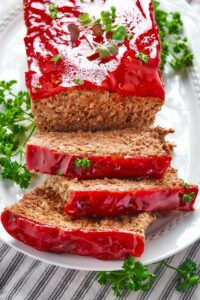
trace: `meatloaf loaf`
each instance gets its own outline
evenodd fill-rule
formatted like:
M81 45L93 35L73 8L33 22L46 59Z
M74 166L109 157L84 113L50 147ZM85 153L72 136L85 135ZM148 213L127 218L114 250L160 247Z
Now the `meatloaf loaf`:
M145 211L146 212L152 211L157 212L164 212L172 210L189 211L193 210L194 204L198 191L198 187L193 185L184 184L184 182L178 178L176 170L170 168L163 179L148 179L126 180L113 179L95 180L80 181L74 180L69 180L60 176L52 176L45 182L45 187L51 188L60 194L60 195L65 202L65 212L70 215L77 216L119 216L124 214L128 214Z
M149 225L155 220L155 216L147 213L143 213L136 216L126 217L97 219L87 218L73 218L64 214L64 209L65 201L51 189L36 189L36 190L24 196L22 200L8 208L1 214L1 220L4 227L13 237L41 251L48 251L58 253L70 253L87 256L93 256L100 259L123 259L130 255L138 257L143 253L144 247L145 232Z
M90 1L70 0L62 1L56 0L52 3L48 0L24 0L25 19L27 30L25 41L28 63L28 70L26 74L26 82L32 98L32 109L37 127L41 130L56 131L95 130L120 129L131 127L149 127L153 122L156 114L160 109L164 101L164 92L160 72L160 54L161 50L158 32L153 13L152 1L148 0L132 1L134 0L118 1L109 0L101 1ZM109 15L109 20L105 21L105 14ZM104 24L110 22L109 27Z
M102 132L103 131L91 132L63 133L57 132L56 134L52 132L39 133L28 142L26 153L26 158L27 168L32 172L46 173L53 175L59 174L71 178L87 179L106 178L104 177L113 178L148 177L162 178L166 170L170 164L173 145L165 141L165 135L174 131L172 130L165 130L159 127L143 131L134 131L131 129L126 129Z

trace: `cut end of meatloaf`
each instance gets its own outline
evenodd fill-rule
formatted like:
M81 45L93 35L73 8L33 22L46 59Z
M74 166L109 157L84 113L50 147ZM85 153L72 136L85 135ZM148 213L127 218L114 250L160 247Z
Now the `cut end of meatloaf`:
M97 156L114 155L123 156L121 155L140 156L152 156L171 155L173 149L173 145L165 140L166 135L175 132L171 129L167 130L157 127L143 131L128 129L110 131L84 132L56 132L58 133L53 132L39 133L35 136L32 137L28 144L51 150L60 153L79 156L80 155L92 155Z
M92 256L101 259L124 259L131 255L138 257L144 252L144 244L145 232L149 225L156 219L153 214L143 213L136 216L112 218L75 218L65 215L64 210L64 202L60 196L51 189L37 189L34 191L24 196L20 202L6 209L1 215L1 220L4 227L13 237L41 251L45 251L59 253L69 253L87 256Z
M176 170L171 168L166 173L164 179L152 179L146 178L144 179L140 178L132 180L110 179L103 179L89 180L83 181L85 180L80 180L80 181L76 179L70 180L62 176L50 176L44 184L46 188L51 188L58 192L62 197L65 201L70 195L72 191L126 191L137 190L168 189L174 189L179 188L183 186L183 180L179 179Z
M147 98L127 96L127 97L119 94L107 91L85 90L74 90L58 94L36 101L32 101L32 114L33 112L35 122L39 130L44 131L74 131L81 130L85 131L110 130L128 128L148 128L153 124L156 114L161 108L163 104L163 100L156 98Z
M151 223L155 220L155 215L147 213L142 213L138 215L129 217L125 216L114 218L76 218L66 215L64 211L65 200L61 198L59 194L52 189L47 187L41 189L39 188L32 192L25 195L22 200L6 209L14 215L42 224L46 225L60 228L67 231L71 231L78 230L87 232L88 231L102 231L108 231L127 232L137 234L144 237L146 230Z

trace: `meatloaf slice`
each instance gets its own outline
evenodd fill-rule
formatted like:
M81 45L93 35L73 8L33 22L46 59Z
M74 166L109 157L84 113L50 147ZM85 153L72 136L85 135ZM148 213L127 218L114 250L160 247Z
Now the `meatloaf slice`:
M183 180L179 179L175 169L169 169L163 179L147 179L125 180L113 179L78 181L76 180L69 180L60 176L52 176L45 182L45 187L52 188L61 195L62 199L66 201L65 208L65 212L70 215L77 216L119 216L124 214L128 214L145 211L146 212L152 211L157 212L164 212L172 210L189 211L193 210L194 204L198 191L198 186L184 184Z
M51 174L62 174L69 178L89 179L102 178L106 177L111 178L149 177L162 178L167 168L170 164L173 145L165 141L166 134L174 132L171 130L165 130L159 127L143 131L134 131L131 129L126 129L113 131L99 132L56 133L52 132L47 133L39 133L28 142L26 156L27 167L31 172L35 172Z
M164 91L160 71L160 55L161 49L159 36L153 13L152 0L135 1L127 0L125 2L115 1L115 14L112 18L112 25L127 33L122 40L116 38L112 29L106 33L105 25L94 23L97 19L102 21L102 12L111 13L112 1L91 1L69 0L63 1L55 0L53 4L54 12L50 0L24 0L25 21L27 28L25 41L28 63L28 70L26 74L26 82L32 98L32 109L37 127L41 130L54 131L99 130L119 129L131 127L148 127L153 123L156 113L160 110L164 100ZM91 22L85 26L81 20L82 13L88 13L91 17ZM102 57L102 51L107 51L108 57ZM114 47L115 53L108 52L110 48Z
M135 256L141 256L144 250L144 246L145 232L149 225L155 220L155 216L147 213L143 213L136 216L112 218L99 218L95 219L89 218L75 218L68 216L64 213L64 208L65 202L60 196L51 189L38 189L26 195L17 203L5 209L1 216L1 220L4 227L13 237L39 250L60 253L70 253L87 256L92 256L101 259L124 259L130 255Z

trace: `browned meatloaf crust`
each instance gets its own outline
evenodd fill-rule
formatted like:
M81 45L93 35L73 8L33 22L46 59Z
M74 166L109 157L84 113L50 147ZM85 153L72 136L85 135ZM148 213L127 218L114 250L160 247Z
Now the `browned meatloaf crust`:
M132 127L141 128L149 127L154 121L156 113L161 109L163 103L160 99L154 98L142 98L129 96L125 97L116 93L107 91L83 90L73 90L54 95L50 97L36 101L32 101L32 110L35 122L38 128L43 131L64 131L87 130L95 131L96 130L101 130L120 129Z

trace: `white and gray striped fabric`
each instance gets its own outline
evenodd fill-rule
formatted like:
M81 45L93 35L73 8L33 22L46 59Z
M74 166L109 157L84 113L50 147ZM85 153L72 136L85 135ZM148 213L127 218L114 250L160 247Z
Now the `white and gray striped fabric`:
M72 270L67 269L46 264L15 251L5 244L0 241L0 300L105 300L109 300L116 299L113 295L110 285L100 286L96 280L96 272L91 272ZM187 300L191 299L200 300L200 286L194 288L187 293L183 294L176 291L176 276L174 272L163 266L160 270L158 277L154 285L149 292L134 293L124 292L121 296L117 298L119 300L178 300L176 299ZM179 253L175 256L168 259L169 264L177 265L184 261L186 258L190 258L200 263L200 240L188 249ZM150 266L152 272L155 266ZM200 274L200 267L197 272Z
M0 300L104 300L108 300L117 299L113 295L110 285L100 286L96 280L96 273L72 270L49 265L33 259L16 251L0 241ZM124 292L117 300L175 300L179 299L184 300L200 300L200 285L194 288L185 294L177 292L175 287L176 283L176 276L173 271L163 266L160 270L154 285L149 292L134 293ZM200 240L187 249L168 259L168 262L176 266L187 258L191 258L200 264ZM12 5L13 0L0 0L0 18ZM188 0L191 4L195 6L195 11L200 10L200 0ZM153 270L156 266L149 266ZM200 268L198 272L200 275Z

